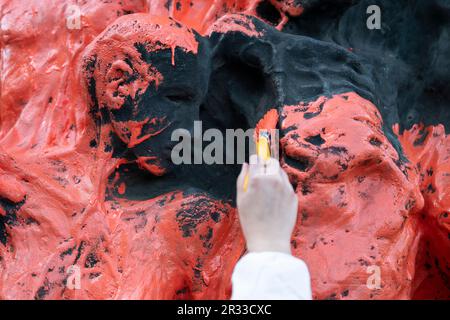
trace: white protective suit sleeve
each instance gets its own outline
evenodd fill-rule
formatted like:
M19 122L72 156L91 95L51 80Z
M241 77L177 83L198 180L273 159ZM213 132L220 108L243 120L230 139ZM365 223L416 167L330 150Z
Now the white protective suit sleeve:
M306 264L301 260L291 255L279 252L253 252L245 255L240 259L236 265L232 275L232 300L312 300L310 280L310 275Z

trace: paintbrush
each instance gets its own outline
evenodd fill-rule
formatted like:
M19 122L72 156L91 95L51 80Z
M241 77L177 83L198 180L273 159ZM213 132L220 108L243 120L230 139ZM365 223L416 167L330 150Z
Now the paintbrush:
M269 130L260 129L256 143L256 153L258 157L258 161L262 161L266 162L270 159L271 155L271 147L273 143L273 139L271 139L271 135L269 131ZM244 191L246 191L248 187L249 178L249 174L247 173L244 179L244 183L243 187Z

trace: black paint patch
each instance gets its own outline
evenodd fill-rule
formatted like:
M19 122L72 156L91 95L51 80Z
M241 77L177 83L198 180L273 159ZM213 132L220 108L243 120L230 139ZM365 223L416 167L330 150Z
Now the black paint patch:
M180 229L182 232L183 237L189 237L197 232L197 226L201 223L206 221L210 218L209 213L213 207L212 203L207 199L202 197L190 202L182 204L182 209L176 213L176 219Z
M87 256L85 262L85 268L93 268L99 261L99 260L97 256L94 252L90 252Z
M259 17L269 23L273 25L277 25L279 24L281 20L281 16L279 12L275 6L269 1L267 0L262 0L258 5L256 9L256 12Z
M68 256L72 255L73 251L76 247L75 245L73 248L69 248L61 253L60 256L61 260L62 260L66 257L64 256Z
M48 280L49 279L45 279L44 284L40 287L39 288L36 293L34 297L35 300L42 300L49 294L50 290L50 286Z
M211 249L212 247L211 238L212 240L213 234L213 230L210 226L209 228L208 226L206 234L202 235L200 235L200 241L201 239L203 243L203 247L207 249Z
M312 144L316 146L319 146L326 142L325 141L321 136L319 133L318 135L312 136L305 138L305 141Z
M81 256L82 253L85 247L86 243L84 240L82 240L79 245L77 250L77 254L75 260L74 259L74 264L76 264Z
M8 240L9 236L7 230L7 226L11 227L19 225L19 221L17 215L18 210L22 207L25 202L25 199L17 203L13 202L6 198L0 197L0 207L5 211L6 215L0 215L0 242L5 246Z

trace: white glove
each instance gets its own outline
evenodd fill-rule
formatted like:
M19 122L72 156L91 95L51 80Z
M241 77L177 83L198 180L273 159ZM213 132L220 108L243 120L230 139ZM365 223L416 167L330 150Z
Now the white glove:
M286 174L280 167L278 160L271 158L267 161L259 160L256 155L250 156L250 165L244 163L240 174L237 181L237 206L241 225L247 244L247 248L249 252L260 252L269 251L276 252L291 253L290 244L291 235L296 221L298 204L298 200ZM248 173L248 187L244 191L244 180Z

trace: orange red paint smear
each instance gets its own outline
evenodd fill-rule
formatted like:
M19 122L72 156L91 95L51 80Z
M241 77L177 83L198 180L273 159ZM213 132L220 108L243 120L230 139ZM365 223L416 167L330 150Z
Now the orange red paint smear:
M49 3L36 0L24 2L4 1L1 44L10 54L2 56L0 120L0 222L0 299L225 299L230 297L230 279L235 263L246 250L235 210L227 201L214 198L205 193L188 194L179 189L145 201L106 198L108 190L116 188L119 194L127 192L127 185L119 183L120 175L108 183L108 178L126 160L113 158L107 144L110 127L104 126L94 147L96 133L77 72L80 54L88 44L119 16L132 12L163 13L165 1L133 1L87 2L81 5L81 30L67 30L64 12L68 1ZM352 92L273 111L260 123L261 127L273 127L281 117L283 165L296 189L300 203L297 224L292 240L293 253L307 261L311 272L315 298L343 299L414 298L449 298L448 285L450 205L450 141L442 126L426 127L416 126L398 135L408 162L401 162L396 151L383 133L381 116L373 104ZM172 5L172 16L203 34L221 17L223 7L206 0L197 2L189 11L183 1L179 11ZM174 28L172 34L159 34L157 30L149 30L155 40L163 36L173 46L196 53L197 45L191 30ZM223 1L230 12L253 11L258 1ZM137 161L140 166L158 177L164 174L155 159L141 157ZM379 266L381 273L381 287L372 289L367 286L369 266ZM80 267L81 290L67 289L70 266ZM137 82L132 94L145 89L149 82L157 84L164 79L154 70L150 77ZM139 133L142 123L138 123L131 145L139 142ZM301 9L287 6L282 11L300 15ZM228 31L226 23L217 22L216 28L224 32ZM173 23L165 17L160 23ZM160 49L157 44L151 42L150 47Z
M287 171L299 197L299 211L297 224L292 241L293 249L296 255L304 259L310 267L314 297L320 299L409 299L417 297L428 298L448 298L450 292L446 280L448 276L449 254L448 229L442 219L450 208L446 196L448 188L448 170L446 162L449 156L448 139L445 135L442 127L428 128L431 137L420 146L413 147L414 141L421 140L420 129L414 128L399 136L406 154L410 159L410 163L402 163L393 147L383 134L381 117L374 105L354 93L347 93L329 98L321 97L316 102L284 107L282 114L282 129L286 132L280 144L285 153L283 168ZM436 178L424 178L430 166L434 167ZM437 179L432 185L434 191L430 195L427 179ZM379 286L373 280L373 275L378 272L381 276Z
M419 186L424 199L424 206L418 219L422 236L421 244L419 249L420 255L416 262L416 275L414 283L415 291L413 298L424 299L433 297L443 299L448 299L450 295L449 275L450 257L450 137L446 135L443 125L425 127L421 125L415 125L410 129L399 136L406 155L416 167L420 176Z
M194 29L201 34L209 33L208 29L216 21L227 14L232 14L241 13L259 17L264 21L265 17L260 15L257 9L264 1L260 0L201 0L197 1L183 0L172 1L168 3L166 0L158 0L150 2L149 11L151 14L162 15L167 15L177 20ZM276 22L275 28L281 30L288 20L288 15L292 17L298 16L303 13L303 8L299 2L292 0L271 0L267 3L279 12L280 16L280 21ZM236 24L230 28L236 29L237 28L242 29ZM226 28L225 23L222 28Z

